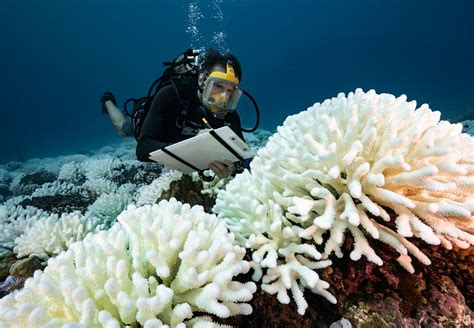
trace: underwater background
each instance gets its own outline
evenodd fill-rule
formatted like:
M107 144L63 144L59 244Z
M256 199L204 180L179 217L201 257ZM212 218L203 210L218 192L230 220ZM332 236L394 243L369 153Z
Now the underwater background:
M473 327L474 317L474 67L472 1L373 1L99 0L4 0L0 2L1 69L0 234L0 327L40 327L72 324L83 327L157 327L212 326L216 323L242 327L274 328L279 327ZM243 135L250 148L258 152L247 171L225 178L211 177L210 172L185 174L153 162L137 161L135 139L118 137L108 117L101 114L100 96L112 90L121 105L127 98L144 96L152 82L163 72L163 63L190 47L203 50L209 47L234 53L243 64L243 88L254 96L262 109L260 129ZM242 99L239 108L244 127L252 128L257 118L248 99Z
M383 1L259 0L210 0L206 1L162 0L50 0L44 1L2 0L0 4L0 34L3 48L0 62L1 122L0 137L2 141L0 163L89 151L121 142L107 117L100 114L100 95L109 89L116 95L120 105L128 98L144 96L152 82L163 72L162 62L173 58L187 47L228 49L239 58L243 67L242 86L256 98L261 110L261 129L273 130L289 115L303 110L316 102L360 88L406 96L442 112L442 119L449 119L462 114L473 107L474 83L473 0L446 1ZM252 127L256 118L251 105L243 101L239 107L244 127Z

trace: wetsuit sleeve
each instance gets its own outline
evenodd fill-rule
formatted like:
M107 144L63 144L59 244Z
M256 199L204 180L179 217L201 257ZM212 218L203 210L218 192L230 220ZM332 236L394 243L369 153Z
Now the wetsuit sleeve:
M137 160L150 162L149 153L173 143L170 139L173 133L172 129L175 125L176 117L176 108L177 99L176 94L172 86L170 85L159 90L153 100L149 111L144 121L138 141L136 149Z

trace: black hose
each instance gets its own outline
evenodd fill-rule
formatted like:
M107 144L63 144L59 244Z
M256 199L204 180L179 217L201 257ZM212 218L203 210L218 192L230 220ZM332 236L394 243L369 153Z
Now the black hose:
M127 108L127 107L129 103L129 102L133 101L134 103L138 101L143 98L138 99L134 98L130 98L126 100L123 106L123 109L126 115L130 117L134 116L133 115L133 113L130 113ZM133 112L133 109L132 110Z
M256 111L256 122L255 126L251 129L246 129L242 128L242 131L247 132L253 132L258 128L260 120L260 113L259 108L256 101L255 100L252 95L245 91L246 90L241 89L243 93L244 94L251 100L253 104Z

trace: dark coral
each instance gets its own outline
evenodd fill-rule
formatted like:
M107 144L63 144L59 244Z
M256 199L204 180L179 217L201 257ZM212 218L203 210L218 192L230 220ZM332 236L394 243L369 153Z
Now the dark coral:
M44 266L39 258L35 256L31 256L17 260L16 262L11 265L9 273L13 276L20 276L29 277L33 276L34 272L38 270L43 270L45 266Z
M0 298L1 298L10 293L11 293L16 290L23 288L25 281L30 277L24 276L8 276L6 280L1 284L0 285Z
M55 173L48 171L44 170L40 170L40 171L26 175L20 180L20 184L22 184L27 185L25 184L34 185L41 185L45 183L52 182L56 180L57 176Z
M125 165L121 165L113 169L110 175L112 181L119 185L128 183L132 183L137 185L142 184L149 184L161 175L162 170L160 165L155 164L153 165L135 165L127 167Z
M472 327L471 321L474 316L472 309L474 282L473 272L474 246L466 250L455 249L450 251L440 247L427 245L422 241L412 240L430 258L433 264L426 266L414 260L415 273L411 274L404 269L394 260L396 253L384 243L372 240L371 243L383 260L385 265L379 267L363 258L358 261L352 261L347 255L343 258L332 258L333 263L330 267L317 271L321 279L330 282L330 292L337 297L338 303L334 306L322 297L307 291L305 297L309 305L304 316L298 315L294 299L287 305L280 304L275 295L270 295L259 288L251 302L253 313L248 316L236 316L220 322L241 327L326 327L343 317L349 320L354 327ZM354 240L348 235L343 246L344 254L349 254ZM249 279L248 274L244 279L239 276L241 282Z
M9 199L13 194L10 189L8 184L2 183L0 183L0 201L4 202L5 201Z
M212 213L212 208L215 204L216 197L201 193L202 187L202 183L199 181L193 181L190 175L183 175L180 180L174 181L170 184L169 190L163 192L160 197L157 201L158 202L164 199L168 200L173 197L182 202L190 204L191 206L198 205L203 206L205 211L209 213Z
M272 295L262 290L259 283L257 283L257 290L254 294L252 299L249 303L252 307L253 311L250 315L244 316L233 316L226 319L219 318L211 315L214 321L219 323L236 327L275 328L299 327L303 328L318 327L328 327L330 323L338 320L342 315L338 312L338 308L330 303L311 293L306 293L305 297L308 302L309 306L303 316L298 314L296 304L292 301L288 304L283 304L278 301L276 295ZM251 281L252 271L245 274L240 274L233 279L243 283ZM251 262L251 253L248 249L244 259ZM207 312L202 315L209 315Z
M21 168L22 164L23 166L22 162L14 161L16 162L9 162L5 165L7 170L10 171L15 171Z
M60 194L52 196L48 196L34 197L31 199L25 199L18 204L25 207L28 206L33 206L43 210L51 213L55 213L59 215L63 213L69 213L75 211L81 211L83 214L91 204L96 200L97 196L91 193L82 194L76 193L78 194Z
M304 315L302 316L298 314L296 305L293 301L289 304L282 304L277 300L276 295L270 295L262 290L258 284L258 289L249 303L253 309L252 315L244 316L237 316L224 320L217 318L213 318L217 322L238 327L249 327L276 328L299 327L303 328L318 327L328 327L330 323L337 321L342 315L337 312L337 308L328 302L321 302L317 306L309 306ZM306 298L308 302L312 302L312 296L307 294Z
M371 327L378 326L389 327L393 325L397 327L433 327L438 325L445 327L469 327L470 322L468 318L473 318L472 305L473 299L473 291L472 256L474 249L464 251L457 249L450 251L440 247L427 245L421 241L414 239L412 242L431 258L432 265L426 266L414 260L415 273L411 274L402 268L394 259L394 251L381 242L372 240L371 243L385 263L380 267L368 262L365 258L355 262L346 257L342 259L333 259L333 265L322 272L322 278L330 283L330 289L338 300L338 306L343 316L359 327ZM346 252L350 247L352 240L348 238L345 244ZM470 255L459 255L467 251Z
M19 195L25 195L30 194L36 189L42 185L46 183L52 182L56 180L57 176L55 173L49 171L43 170L23 176L17 186L12 190L14 195L18 196Z
M15 254L11 251L7 251L5 255L0 259L0 282L5 280L9 273L11 267L17 260L17 258Z

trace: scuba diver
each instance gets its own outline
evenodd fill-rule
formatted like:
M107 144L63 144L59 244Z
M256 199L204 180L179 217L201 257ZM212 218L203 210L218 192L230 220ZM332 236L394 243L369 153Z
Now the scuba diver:
M202 129L215 129L224 126L228 126L244 141L243 132L252 132L257 129L259 122L259 109L253 97L239 86L242 76L241 65L235 56L229 53L221 54L217 50L210 48L202 55L195 50L190 49L179 55L173 62L163 62L167 67L162 76L153 83L146 97L137 99L131 98L125 102L123 111L117 108L117 102L112 92L105 92L101 99L103 113L107 113L118 133L123 136L130 136L134 135L137 140L136 154L139 161L151 161L148 154L156 150L197 135ZM220 178L233 176L249 167L250 159L245 159L234 163L228 160L222 161L210 161L209 168ZM257 115L257 121L253 129L245 129L241 127L240 118L236 110L242 94L247 95L255 107ZM127 109L127 105L133 101L132 114Z

